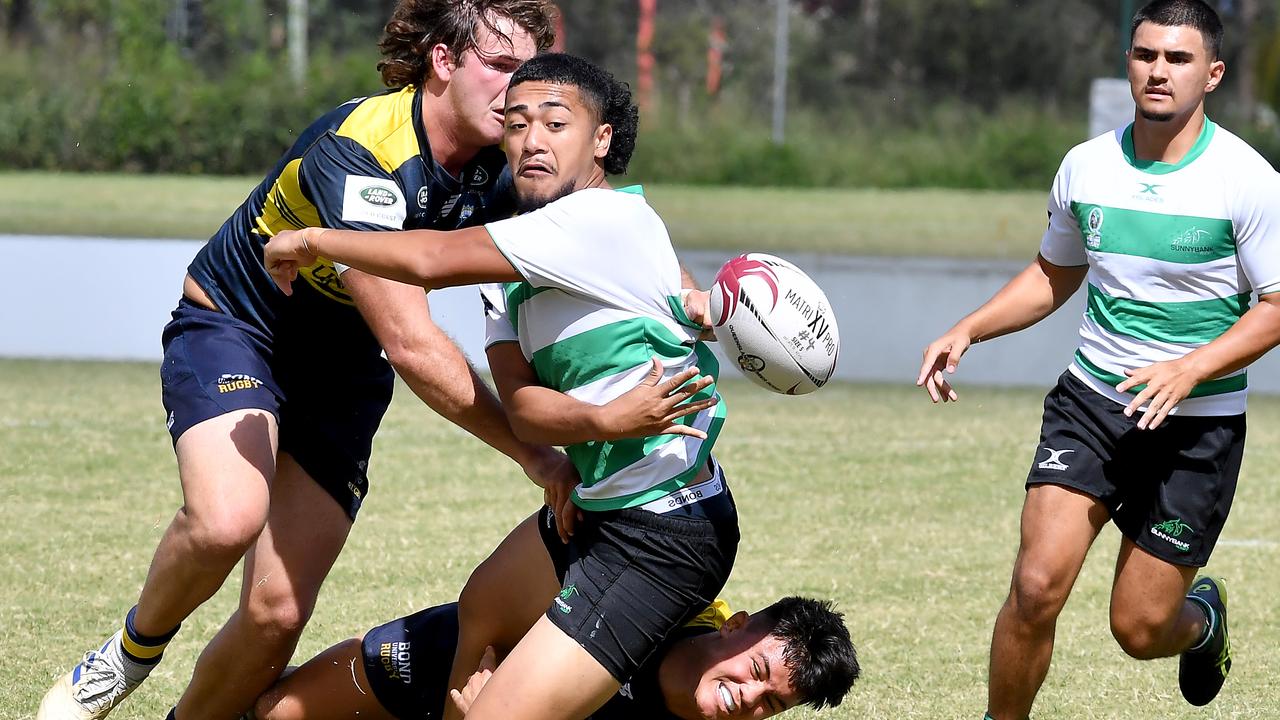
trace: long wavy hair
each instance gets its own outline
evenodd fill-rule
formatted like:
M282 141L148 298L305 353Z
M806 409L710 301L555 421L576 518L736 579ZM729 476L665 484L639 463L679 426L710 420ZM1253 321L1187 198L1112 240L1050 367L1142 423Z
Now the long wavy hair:
M438 44L444 44L455 59L476 46L478 33L482 27L502 36L494 22L499 18L510 18L532 36L539 51L549 48L555 40L554 21L556 10L549 0L400 0L385 28L379 47L384 57L377 65L384 84L394 88L421 84L431 77L431 48Z

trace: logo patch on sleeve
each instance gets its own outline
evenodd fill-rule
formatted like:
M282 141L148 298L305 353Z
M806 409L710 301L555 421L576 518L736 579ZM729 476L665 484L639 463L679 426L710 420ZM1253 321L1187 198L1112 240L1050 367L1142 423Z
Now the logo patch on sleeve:
M346 177L341 218L344 222L361 223L371 223L395 229L402 229L406 218L406 203L399 187L390 179L365 176L350 175Z

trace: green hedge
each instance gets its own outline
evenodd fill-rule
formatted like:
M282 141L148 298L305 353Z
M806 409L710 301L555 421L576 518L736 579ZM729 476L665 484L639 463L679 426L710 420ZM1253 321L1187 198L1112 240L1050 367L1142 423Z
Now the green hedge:
M216 73L204 72L175 51L160 48L144 69L104 68L64 57L42 62L26 54L0 53L0 169L260 175L264 173L308 123L343 100L380 89L368 54L313 55L311 78L304 87L294 87L281 64L264 52L248 54ZM774 145L769 138L767 106L758 98L724 99L720 106L686 110L682 119L667 111L645 116L630 176L648 182L758 186L1011 189L1048 187L1064 152L1085 137L1083 115L1011 101L1004 107L980 109L953 103L876 110L870 95L863 113L792 111L785 145ZM1274 132L1242 133L1275 162L1280 160L1280 136Z

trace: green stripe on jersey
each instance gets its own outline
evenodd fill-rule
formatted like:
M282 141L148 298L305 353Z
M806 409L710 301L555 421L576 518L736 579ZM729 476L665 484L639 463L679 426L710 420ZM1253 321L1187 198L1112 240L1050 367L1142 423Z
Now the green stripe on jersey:
M1097 252L1143 257L1165 262L1184 264L1197 264L1234 256L1237 248L1231 220L1152 213L1076 202L1071 205L1087 248Z
M1093 285L1089 283L1086 316L1091 318L1109 332L1139 339L1181 344L1204 344L1212 341L1228 330L1249 308L1250 294L1246 293L1226 298L1183 302L1151 302L1111 297Z
M1231 376L1207 381L1197 384L1188 395L1189 398L1209 396L1241 391L1247 387L1247 372ZM1114 388L1127 378L1103 370L1088 360L1081 351L1077 350L1075 354L1075 361L1086 371L1103 382ZM1146 385L1144 384L1129 389L1127 393L1135 395L1145 389Z
M685 344L662 323L652 318L638 317L607 324L555 342L533 352L531 363L540 381L546 386L562 392L586 385L597 380L650 363L654 354L665 360L678 360L687 357L693 348Z
M668 296L667 299L668 306L675 320L682 325L701 330L702 326L690 319L686 312L682 298L679 296Z
M607 442L595 441L568 446L565 451L578 471L584 487L589 488L621 472L664 445L674 441L683 440L683 436L667 434L642 438L631 438ZM695 461L684 471L672 478L661 479L647 489L629 495L606 498L584 499L574 493L574 503L587 510L607 510L637 506L681 488L693 480L699 468L704 465L723 425L726 415L726 405L722 402L701 414L711 413L712 419ZM716 357L704 343L698 342L694 349L699 369L703 375L718 377L719 367ZM686 402L697 402L716 396L716 384L712 383ZM692 425L697 415L688 415L676 421L681 424Z
M521 305L536 295L554 289L549 287L535 288L527 282L519 282L505 283L503 286L506 297L506 310L508 319L513 329L518 331L518 320Z

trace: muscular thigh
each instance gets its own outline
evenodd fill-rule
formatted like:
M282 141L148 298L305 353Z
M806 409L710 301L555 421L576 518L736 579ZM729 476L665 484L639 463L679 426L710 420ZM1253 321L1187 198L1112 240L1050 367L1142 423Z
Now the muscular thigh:
M552 553L563 555L562 545L552 526L548 532L542 525L550 522L550 513L544 508L521 522L471 575L460 600L464 631L471 632L483 627L487 642L494 644L502 651L512 648L545 610L560 589L560 580Z

